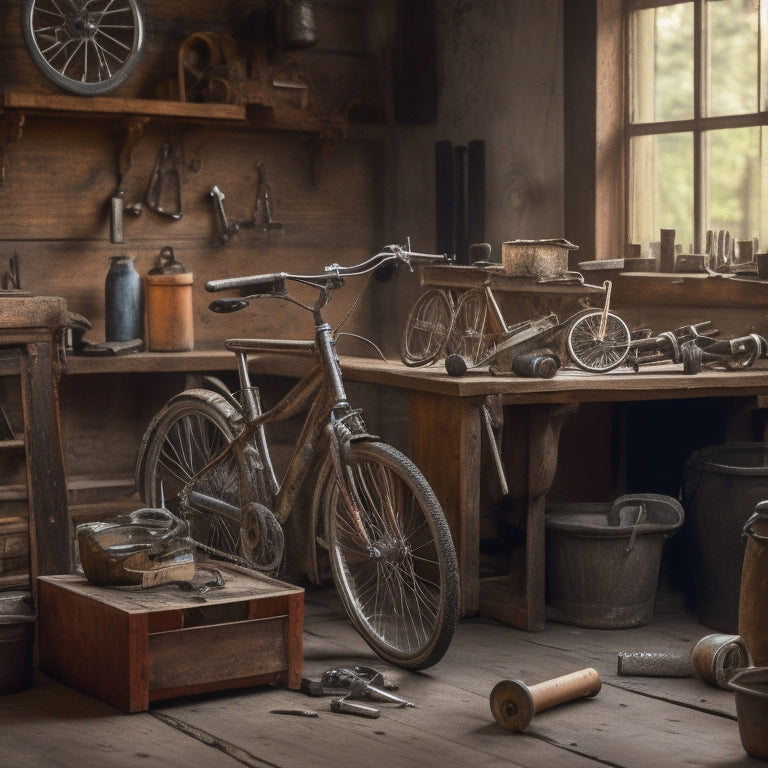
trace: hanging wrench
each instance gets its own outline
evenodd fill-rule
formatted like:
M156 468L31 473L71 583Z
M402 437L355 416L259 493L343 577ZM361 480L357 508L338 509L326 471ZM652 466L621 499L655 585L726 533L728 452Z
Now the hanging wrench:
M223 204L225 196L218 186L214 186L209 193L213 200L216 215L217 233L217 238L221 244L227 244L233 235L239 233L240 225L234 222L230 223L226 215Z

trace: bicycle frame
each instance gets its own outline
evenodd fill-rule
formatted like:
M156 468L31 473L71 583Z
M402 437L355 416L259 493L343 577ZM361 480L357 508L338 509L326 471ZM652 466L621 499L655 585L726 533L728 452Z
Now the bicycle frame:
M236 353L244 427L223 452L199 472L188 484L192 489L197 478L206 474L232 453L243 463L246 450L256 441L272 497L270 507L281 526L286 522L306 482L318 446L326 435L338 447L331 454L343 454L344 445L353 439L375 439L366 430L360 411L353 409L348 402L330 326L322 320L316 327L315 343L269 340L229 340L226 345ZM314 349L318 358L317 364L270 409L262 412L258 390L252 386L247 363L248 353L295 352L300 349ZM292 456L281 481L276 477L264 425L284 420L306 411L306 416ZM190 489L186 498L198 508L211 513L238 517L241 510ZM241 497L244 504L251 500L252 490L243 487Z
M368 433L360 410L352 408L348 401L331 326L324 320L322 312L329 299L329 291L343 284L343 276L365 274L394 259L413 256L433 260L445 257L411 253L392 246L392 254L379 254L356 268L346 269L334 265L325 276L295 276L282 273L261 276L213 281L206 286L210 290L219 290L254 284L270 286L267 292L254 294L248 299L278 297L287 299L304 308L308 307L285 293L285 279L293 279L319 288L320 295L312 310L315 328L315 341L267 339L229 339L224 345L236 355L240 394L239 408L243 416L243 428L224 450L190 480L184 498L200 510L237 519L242 510L194 490L195 481L233 454L242 465L249 447L255 443L262 460L271 498L269 506L279 525L284 525L304 488L320 443L327 437L335 471L341 480L343 450L353 440L377 440L377 436ZM317 363L270 409L262 411L258 389L251 384L247 358L249 354L270 353L292 353L314 351ZM308 411L282 481L276 477L265 429L267 424L285 420ZM211 304L214 311L230 311L247 306L247 300L223 299ZM253 500L253 490L241 487L240 496L242 506ZM228 389L224 394L232 401L237 402Z

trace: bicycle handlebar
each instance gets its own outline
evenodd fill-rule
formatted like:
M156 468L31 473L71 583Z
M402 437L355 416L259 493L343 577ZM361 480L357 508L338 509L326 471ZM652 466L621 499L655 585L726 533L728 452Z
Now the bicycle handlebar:
M451 256L414 252L392 244L381 252L359 264L349 267L333 264L325 267L323 275L300 275L283 272L210 280L205 283L205 289L209 292L218 292L260 286L271 286L274 292L284 292L286 281L290 280L321 285L337 282L340 284L344 277L359 276L374 271L389 261L398 260L410 265L413 262L431 262L438 261L449 262L453 260Z

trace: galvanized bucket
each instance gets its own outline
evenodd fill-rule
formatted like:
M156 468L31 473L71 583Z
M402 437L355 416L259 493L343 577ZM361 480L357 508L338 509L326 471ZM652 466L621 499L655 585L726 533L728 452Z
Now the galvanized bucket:
M704 448L694 452L686 462L681 490L681 498L686 514L685 536L689 546L692 564L693 592L699 621L706 626L730 634L737 634L742 565L744 557L744 546L741 540L743 527L759 502L768 498L768 443L733 443Z
M672 497L654 494L633 494L619 497L611 504L564 504L550 508L546 514L546 534L547 580L549 595L549 618L563 623L592 628L626 628L646 624L652 617L664 541L680 527L684 518L683 507Z

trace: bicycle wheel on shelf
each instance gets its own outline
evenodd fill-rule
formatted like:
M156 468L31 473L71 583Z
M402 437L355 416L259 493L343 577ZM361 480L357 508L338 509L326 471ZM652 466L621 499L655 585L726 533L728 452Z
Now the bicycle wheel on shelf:
M416 670L432 666L443 657L452 639L458 618L460 589L457 561L450 532L442 510L427 482L412 462L391 446L377 442L359 442L351 445L344 457L345 488L341 490L338 481L328 482L325 507L325 527L332 574L341 600L352 622L371 648L384 660L406 669Z
M432 288L423 293L414 303L409 313L400 343L400 356L403 363L412 367L426 365L435 361L444 351L453 315L453 306L448 292L438 288Z
M24 0L21 16L21 26L24 42L32 60L46 78L64 90L82 96L99 96L109 93L125 83L134 72L142 54L144 41L143 18L137 0Z
M249 446L240 457L233 451L214 463L234 439L236 431L233 425L240 414L222 395L204 389L188 390L169 401L153 420L146 432L140 448L136 472L137 487L144 503L150 506L164 505L170 511L189 522L191 539L203 550L213 555L262 570L273 570L282 558L282 530L264 503L267 499L263 478L259 470L260 462L253 447ZM242 489L248 489L248 499L241 496Z
M605 319L605 329L601 339L601 327L603 320L603 310L596 309L583 312L570 323L567 335L567 347L569 355L575 364L584 370L599 373L609 371L619 366L626 358L629 352L631 335L626 323L618 316L609 312Z
M484 357L488 349L488 341L485 331L487 315L487 301L485 291L481 289L472 289L465 292L458 301L454 315L454 319L449 333L446 345L446 351L448 355L461 355L470 365L474 365Z

